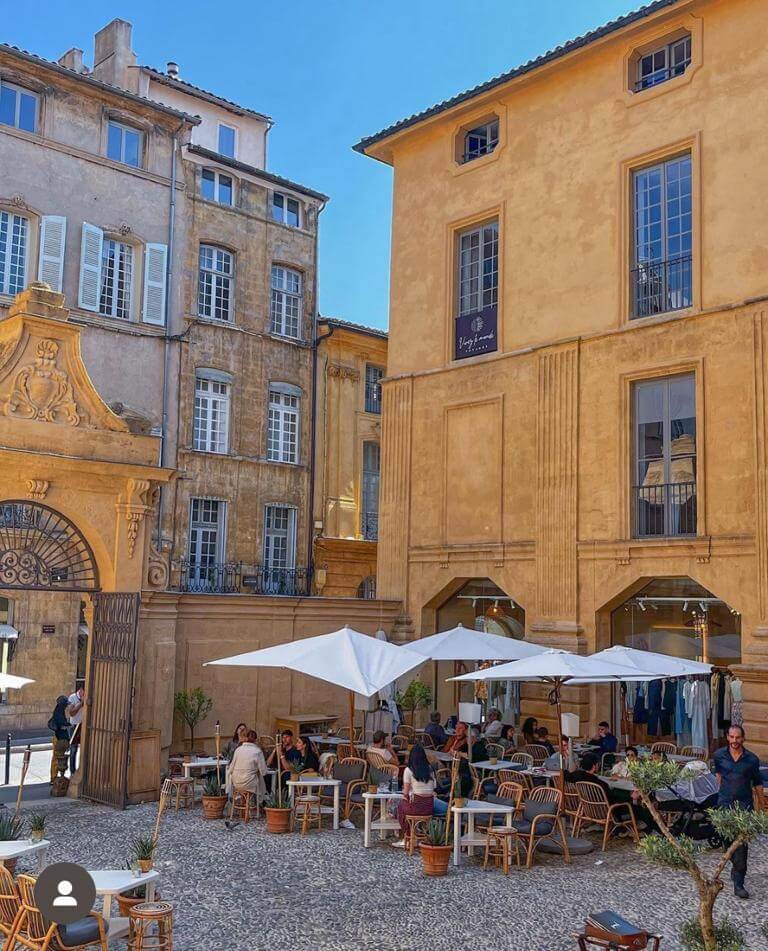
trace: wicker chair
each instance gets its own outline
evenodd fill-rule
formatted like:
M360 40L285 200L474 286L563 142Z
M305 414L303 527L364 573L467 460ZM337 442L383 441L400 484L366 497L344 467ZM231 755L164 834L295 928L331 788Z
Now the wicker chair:
M499 759L504 759L505 755L505 748L500 744L491 742L486 744L489 758L495 757Z
M422 745L426 749L434 749L434 742L432 738L429 733L423 732L417 732L415 738L416 742Z
M550 754L546 747L538 744L526 744L523 751L532 757L534 766L542 766Z
M680 755L687 757L692 757L701 760L706 761L708 757L708 751L701 747L691 746L685 746L680 749Z
M18 875L18 884L20 903L20 910L17 917L15 934L7 940L6 947L15 949L17 945L36 951L83 951L87 948L100 947L103 951L107 951L107 931L103 917L97 913L93 912L71 925L58 925L54 923L48 923L35 903L34 894L35 878L27 875Z
M348 757L335 763L331 773L331 778L340 780L342 784L339 791L342 803L343 819L350 820L355 808L364 813L365 801L361 796L365 790L368 764L364 759L357 757ZM332 787L320 787L320 799L322 804L333 805L334 792Z
M414 727L401 723L398 729L398 733L402 736L406 737L411 744L415 742L416 731Z
M358 754L357 748L351 744L345 744L339 744L336 749L336 754L339 761L351 757L356 758Z
M557 832L566 864L571 861L565 829L561 816L562 794L558 788L550 787L536 787L530 794L523 807L522 819L513 820L512 828L493 828L494 838L501 836L511 836L516 849L522 844L526 853L526 867L531 867L536 849L544 839L554 840Z
M259 813L258 797L255 794L244 788L233 786L231 794L229 820L240 819L245 825L251 820L253 813L258 819Z
M403 750L403 751L407 750L410 744L409 738L401 734L395 734L392 738L391 746L397 752Z
M21 903L17 887L12 875L4 865L0 865L0 932L7 937L16 929L17 919L21 909Z
M350 736L350 731L349 727L341 727L336 730L336 737L343 739L350 740L354 739Z
M676 744L669 742L656 742L651 747L651 754L657 753L674 754L677 752L677 748Z
M366 751L365 758L371 768L379 773L383 773L396 776L398 775L398 766L385 759L382 755L370 749Z
M630 804L611 804L603 787L595 783L587 782L577 782L576 786L579 797L579 809L573 830L574 836L578 836L583 825L595 824L603 827L602 851L605 851L609 838L614 831L622 828L628 830L632 835L635 841L639 843L639 834L633 809ZM628 818L624 819L617 818L617 814L628 809Z
M566 782L564 783L563 800L563 812L566 817L570 818L572 826L575 830L576 821L578 817L580 805L580 799L578 790L575 783Z
M534 765L534 760L532 755L526 752L516 752L507 758L510 763L521 765L524 769L531 769Z

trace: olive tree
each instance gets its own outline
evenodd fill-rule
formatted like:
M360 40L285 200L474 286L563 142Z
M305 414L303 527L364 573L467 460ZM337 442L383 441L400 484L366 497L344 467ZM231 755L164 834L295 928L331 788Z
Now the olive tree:
M190 750L194 752L195 727L207 717L213 706L213 702L199 686L190 690L183 690L176 693L174 699L174 709L184 724L188 725L190 732Z

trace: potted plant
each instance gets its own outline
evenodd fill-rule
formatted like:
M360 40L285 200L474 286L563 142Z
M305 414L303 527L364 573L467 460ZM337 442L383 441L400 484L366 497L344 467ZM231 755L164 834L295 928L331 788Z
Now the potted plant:
M46 821L46 815L42 813L32 813L29 818L29 822L30 838L32 842L40 842L44 837Z
M126 918L129 916L129 910L132 906L147 901L146 888L146 884L141 884L135 888L120 894L116 895L120 916ZM125 867L129 870L133 871L134 867L133 863L127 862ZM159 893L156 892L156 898L159 898Z
M451 796L453 805L458 808L462 808L466 805L467 799L462 795L461 780L458 768L453 771L452 792Z
M227 801L227 796L225 790L220 784L216 776L208 776L203 787L202 800L203 814L205 819L215 820L223 817Z
M428 709L432 703L432 692L428 685L419 680L414 680L409 685L405 691L397 694L396 701L405 711L410 711L410 717L411 727L414 723L415 711L423 709Z
M22 837L23 831L23 821L18 817L6 811L0 812L0 841L17 841ZM14 874L17 862L17 858L11 858L4 861L5 866L12 876Z
M274 833L286 833L290 831L292 809L284 802L282 785L278 779L277 788L273 793L265 798L264 803L267 831Z
M149 872L153 866L153 858L157 843L156 837L149 835L142 835L134 839L133 848L133 853L137 861L142 873Z
M176 693L174 697L174 709L183 723L189 727L190 733L190 752L194 750L195 736L195 727L208 716L213 706L213 702L199 686L190 690L183 690Z
M446 834L447 828L445 820L435 818L431 820L427 828L425 841L420 844L420 849L424 874L431 877L445 876L447 874L452 847L446 840Z

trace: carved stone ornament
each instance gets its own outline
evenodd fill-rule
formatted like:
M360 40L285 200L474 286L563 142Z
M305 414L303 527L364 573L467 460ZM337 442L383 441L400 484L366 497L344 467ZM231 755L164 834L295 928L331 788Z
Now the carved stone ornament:
M11 197L11 204L17 207L24 209L28 207L24 196L20 194L17 194Z
M355 381L359 380L359 371L352 367L340 364L329 364L328 368L328 372L331 377L342 379L347 379Z
M50 487L50 482L45 480L37 479L31 479L26 481L27 489L27 498L40 501L44 500Z
M154 545L150 545L147 573L147 580L149 587L164 589L167 587L169 578L169 569L167 560L157 549Z
M67 373L56 366L60 346L52 339L43 339L38 342L35 349L36 355L34 363L22 367L16 374L10 395L5 406L6 415L26 419L77 426L80 422L80 415Z
M147 513L152 510L153 489L150 480L129 479L125 499L118 504L118 510L124 513L127 524L127 539L128 557L133 558L140 525Z

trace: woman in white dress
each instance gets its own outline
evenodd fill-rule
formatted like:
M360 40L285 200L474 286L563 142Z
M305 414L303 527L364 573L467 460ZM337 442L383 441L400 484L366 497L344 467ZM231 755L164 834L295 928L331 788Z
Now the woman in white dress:
M253 730L249 730L244 741L235 751L228 772L228 778L230 786L246 790L255 795L260 802L263 798L266 790L265 784L266 762L263 752L259 746L257 734Z

